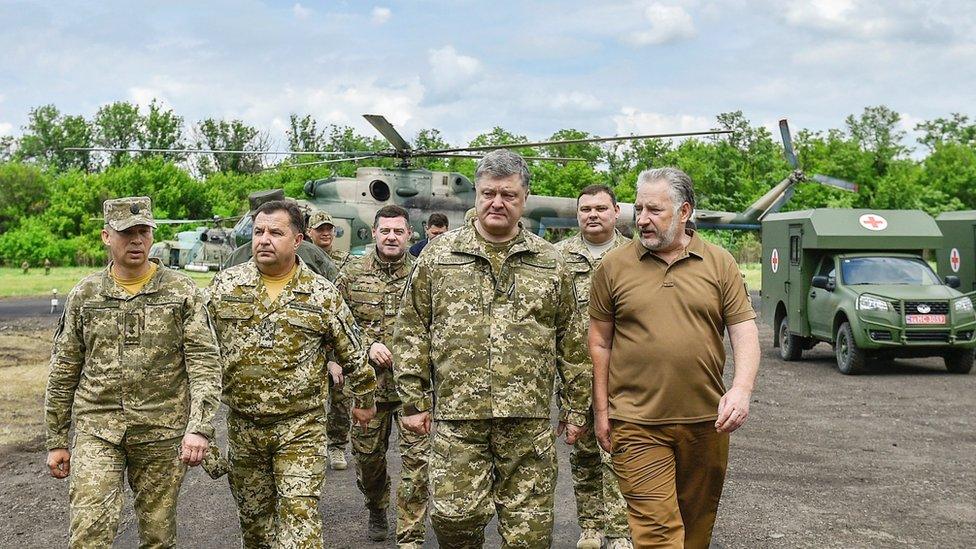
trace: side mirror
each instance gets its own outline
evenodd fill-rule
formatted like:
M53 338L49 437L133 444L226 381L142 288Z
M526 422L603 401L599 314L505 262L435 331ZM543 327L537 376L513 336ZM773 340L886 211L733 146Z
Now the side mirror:
M812 287L823 289L827 291L833 291L833 286L830 282L828 277L819 275L812 278Z
M961 284L960 279L958 276L949 275L945 277L945 284L952 288L959 288Z

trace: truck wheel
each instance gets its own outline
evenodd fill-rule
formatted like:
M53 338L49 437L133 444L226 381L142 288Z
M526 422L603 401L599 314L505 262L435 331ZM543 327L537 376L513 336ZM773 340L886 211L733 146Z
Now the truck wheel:
M801 359L804 342L802 338L794 335L790 332L788 318L784 316L778 328L779 348L781 358L785 361L795 361Z
M862 372L867 364L868 360L867 353L863 350L857 347L850 324L844 321L838 329L835 340L835 351L838 370L845 375L855 375Z
M971 348L966 350L956 350L946 353L943 358L946 368L950 373L961 374L969 373L974 363L974 352Z

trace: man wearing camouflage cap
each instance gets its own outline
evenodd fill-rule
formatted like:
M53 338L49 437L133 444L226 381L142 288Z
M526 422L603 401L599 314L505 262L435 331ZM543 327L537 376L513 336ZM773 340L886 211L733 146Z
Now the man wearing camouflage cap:
M303 240L296 253L308 266L314 272L334 282L338 274L338 268L329 255L307 240ZM271 201L294 201L286 198L283 189L272 189L274 190L258 191L250 194L248 198L250 207L248 216L253 217L259 207L264 203ZM252 243L246 243L235 249L223 265L224 269L247 262L252 258Z
M351 399L341 391L341 385L333 381L329 383L328 396L327 430L328 444L327 452L331 467L336 470L345 470L347 466L345 455L345 448L349 441ZM316 210L309 218L308 230L311 241L330 257L336 265L340 273L352 256L347 252L334 249L335 236L335 228L333 218L323 210ZM337 366L334 362L329 362L330 371Z
M475 175L476 219L433 240L417 260L406 290L394 337L395 377L403 408L405 428L427 434L434 423L430 460L431 520L441 547L482 547L485 527L495 512L504 547L547 547L551 546L556 468L553 430L549 420L554 378L561 377L559 433L566 430L566 441L572 444L583 431L590 402L591 378L582 340L581 321L572 280L556 248L519 225L529 190L529 172L524 160L512 152L497 149L480 160Z
M201 463L215 432L212 423L217 408L220 385L220 359L213 332L201 295L191 279L148 258L155 226L148 197L107 200L103 205L105 224L101 236L112 258L107 268L84 278L71 291L55 335L45 402L48 456L46 461L54 478L70 478L70 545L74 547L110 547L116 534L123 500L122 482L124 473L132 490L142 547L175 547L177 497L187 467ZM67 442L73 414L76 437L69 451Z
M314 274L296 254L305 229L303 214L293 201L269 201L258 207L253 217L253 260L218 273L211 283L208 306L214 318L224 363L222 401L228 406L229 480L238 508L244 547L322 547L322 522L317 508L326 465L322 450L326 443L323 391L327 351L332 350L343 365L344 381L354 400L354 422L366 426L374 414L375 375L366 362L362 339L348 307L332 283Z

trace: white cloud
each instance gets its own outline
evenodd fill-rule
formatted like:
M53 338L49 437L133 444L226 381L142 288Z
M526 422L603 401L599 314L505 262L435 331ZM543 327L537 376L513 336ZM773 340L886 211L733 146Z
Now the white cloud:
M371 19L374 24L381 25L387 22L391 18L392 14L391 9L384 7L374 7L371 13Z
M0 122L0 135L12 135L13 126L12 124L5 122Z
M603 102L592 94L573 91L575 92L560 92L552 95L548 105L555 110L570 110L579 111L577 110L589 111L596 110L602 107Z
M452 44L442 48L428 50L428 61L430 68L430 73L427 83L434 100L447 101L455 99L472 86L478 79L482 72L482 63L476 58L458 53Z
M906 0L890 0L883 2L875 2L864 0L805 0L788 2L771 1L772 9L790 26L821 32L827 32L854 39L902 40L916 42L942 42L950 40L956 35L959 29L970 28L973 21L973 12L971 6L940 6Z
M707 117L682 114L673 115L660 113L641 111L632 107L623 107L618 115L613 116L617 135L667 133L702 131L712 129L711 119Z
M294 15L297 19L301 19L303 20L308 18L312 15L312 10L303 6L301 3L295 3L292 9Z
M696 33L694 23L691 16L684 8L680 6L651 3L644 10L644 16L650 25L642 30L634 31L629 35L628 40L632 43L639 46L664 44L694 37Z

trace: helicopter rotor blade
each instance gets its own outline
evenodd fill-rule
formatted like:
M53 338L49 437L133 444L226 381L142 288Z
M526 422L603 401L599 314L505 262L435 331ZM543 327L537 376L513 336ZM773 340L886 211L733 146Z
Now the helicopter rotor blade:
M397 152L403 152L410 151L411 147L407 141L402 137L388 120L383 115L378 115L364 114L363 117L388 141L393 145Z
M560 140L505 144L432 150L426 153L446 153L480 151L489 151L497 149L502 149L575 144L634 140L679 137L686 137L710 135L729 134L734 133L730 130L707 130L709 131L684 132L622 136L604 137L598 137L579 139Z
M485 155L479 154L433 154L421 153L410 155L414 158L421 157L446 158L460 158L481 159ZM523 159L529 161L542 161L565 162L571 162L576 161L585 162L589 162L587 159L574 157L553 157L531 156L523 156Z
M304 167L345 162L351 162L371 158L384 156L386 155L373 153L368 155L344 158L332 159L319 161L289 164L287 163L276 164L276 165L264 168L259 171L268 171L278 169L284 169Z
M857 193L859 189L858 184L832 177L819 174L814 174L807 177L825 185L835 187L847 191Z
M784 154L786 159L794 169L799 169L799 164L795 154L789 130L788 124L786 119L781 119L779 122L779 126L784 148Z
M300 156L304 155L319 156L339 156L365 154L372 151L278 151L203 149L176 149L154 148L141 148L131 147L127 148L107 147L68 147L63 150L70 151L107 152L137 152L183 154L232 154L291 155Z

